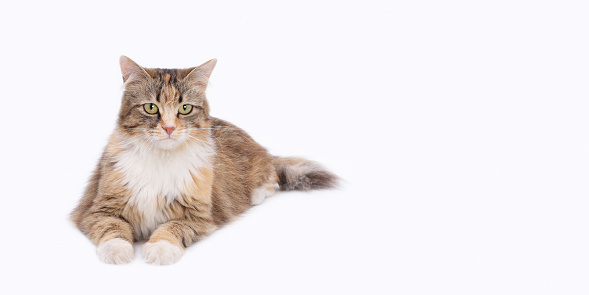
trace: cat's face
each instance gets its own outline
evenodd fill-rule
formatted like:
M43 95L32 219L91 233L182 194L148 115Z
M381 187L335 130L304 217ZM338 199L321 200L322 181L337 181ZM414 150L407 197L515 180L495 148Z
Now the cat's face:
M205 94L208 80L217 60L212 60L196 68L179 70L173 69L148 69L142 68L129 59L123 56L121 60L121 67L125 88L118 122L119 132L129 137L130 141L152 147L169 150L177 148L183 145L203 143L207 138L209 123L209 109Z

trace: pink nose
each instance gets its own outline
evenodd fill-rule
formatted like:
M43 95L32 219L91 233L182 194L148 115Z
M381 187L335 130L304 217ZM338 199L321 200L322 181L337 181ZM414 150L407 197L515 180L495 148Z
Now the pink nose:
M165 129L165 130L169 136L170 136L175 129L175 126L164 126L163 129Z

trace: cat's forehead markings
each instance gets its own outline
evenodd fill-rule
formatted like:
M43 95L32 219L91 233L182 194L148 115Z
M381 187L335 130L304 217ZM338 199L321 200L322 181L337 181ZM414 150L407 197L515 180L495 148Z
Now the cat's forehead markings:
M169 73L166 73L163 78L164 78L164 84L167 85L169 84L170 77L171 77Z
M176 97L177 91L174 86L170 85L163 85L160 91L160 97L163 97L164 102L168 104L174 102Z

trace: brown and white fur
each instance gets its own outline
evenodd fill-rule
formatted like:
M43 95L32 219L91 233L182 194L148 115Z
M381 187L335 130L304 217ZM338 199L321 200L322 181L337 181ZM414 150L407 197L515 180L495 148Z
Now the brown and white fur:
M196 68L184 69L150 69L141 67L123 55L120 60L125 89L116 129L109 139L108 143L80 202L71 215L73 221L97 246L97 253L102 262L118 264L130 262L134 255L133 242L137 240L149 240L143 247L142 256L150 264L172 264L182 256L184 249L274 193L275 186L285 190L306 190L335 187L338 178L314 162L298 158L273 157L242 130L227 122L210 116L205 90L217 60L211 60ZM150 115L144 108L144 104L155 104L159 112ZM192 111L184 116L178 110L185 105L192 105Z

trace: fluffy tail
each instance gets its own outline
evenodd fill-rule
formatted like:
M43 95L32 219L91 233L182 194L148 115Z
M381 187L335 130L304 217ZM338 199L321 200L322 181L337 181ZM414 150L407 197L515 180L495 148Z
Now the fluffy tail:
M279 188L284 191L293 190L300 190L305 191L315 189L322 189L333 188L337 186L339 179L336 175L327 170L318 163L306 159L291 157L274 157L273 162L278 178Z

